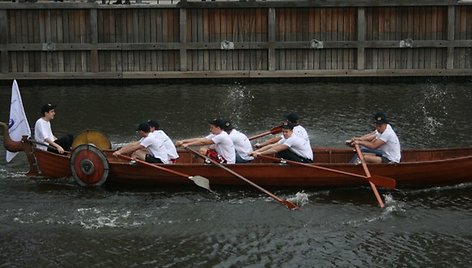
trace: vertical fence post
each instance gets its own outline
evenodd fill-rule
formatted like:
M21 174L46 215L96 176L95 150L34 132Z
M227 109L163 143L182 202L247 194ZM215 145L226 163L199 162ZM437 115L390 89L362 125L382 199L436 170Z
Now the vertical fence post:
M3 49L0 50L0 72L3 73L8 73L9 71L9 57L7 47L8 41L7 28L8 30L7 23L8 25L7 10L5 9L1 10L0 11L0 46L3 46Z
M180 63L180 71L187 71L187 13L185 8L180 8L180 29L179 27L180 33Z
M454 69L454 50L455 30L455 6L450 5L452 6L448 6L448 21L447 36L448 40L447 55L447 69Z
M276 30L275 24L276 16L276 11L274 7L268 9L268 30L267 28L268 34L268 67L269 71L275 71L276 69L276 61L275 46L276 36L275 38Z
M91 72L98 73L99 71L99 67L98 52L97 48L98 40L98 31L97 26L98 28L97 15L97 8L91 8L90 11L90 20L89 24L90 30L90 41L94 48L91 49L90 54L90 64L89 69Z
M50 9L46 11L45 26L45 31L44 33L45 37L43 45L43 51L46 51L46 66L44 71L50 73L54 73L54 69L53 68L54 64L53 59L53 52L48 49L45 50L44 47L48 48L48 44L52 44L51 22L51 9Z
M357 70L364 70L365 68L365 51L366 29L365 7L360 7L358 8L357 17L357 44L358 42L357 49Z

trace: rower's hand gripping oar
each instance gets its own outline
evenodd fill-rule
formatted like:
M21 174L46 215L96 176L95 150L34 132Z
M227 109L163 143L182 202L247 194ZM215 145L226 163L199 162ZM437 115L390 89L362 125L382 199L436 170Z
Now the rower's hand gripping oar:
M277 134L282 132L282 125L281 125L274 127L268 131L267 131L263 133L258 134L249 138L249 140L252 140L260 138L270 134Z
M366 163L363 155L358 144L354 144L356 152L357 152L358 156L361 161L364 171L365 172L368 179L372 178L371 177L371 175ZM384 204L382 198L381 198L375 185L369 179L369 183L372 189L381 208L384 208L385 205Z
M209 184L209 180L206 178L198 175L192 176L176 171L160 166L152 164L149 163L138 159L132 159L131 157L124 155L120 154L119 157L125 159L129 161L133 160L143 165L161 170L175 175L180 176L187 178L191 180L198 186L204 188L209 191L213 193L214 193L210 188Z
M29 139L28 141L34 144L36 144L44 146L54 151L56 151L60 154L57 149L56 147L52 146L47 143L41 142L36 141L32 139ZM66 150L65 149L62 155L66 155L70 153L70 151Z
M287 163L294 165L303 166L326 171L353 177L361 178L370 181L379 186L389 189L396 189L396 182L394 179L387 177L375 175L373 177L369 178L366 176L354 173L346 172L347 171L338 170L312 164L299 162L283 159ZM266 155L257 155L259 157L274 161L281 161L282 159Z
M251 185L270 196L272 198L281 204L292 210L294 209L298 209L300 207L298 206L292 202L279 197L270 192L249 180L236 172L223 165L212 159L207 157L192 149L188 147L185 147L185 149L204 159L208 159L212 163L217 166L221 168L235 176Z

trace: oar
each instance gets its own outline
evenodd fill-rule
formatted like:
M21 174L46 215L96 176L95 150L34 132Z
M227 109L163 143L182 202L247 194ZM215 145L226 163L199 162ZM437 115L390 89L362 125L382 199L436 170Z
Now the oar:
M361 161L364 171L365 172L368 179L371 178L371 175L366 163L363 155L360 149L358 144L355 144L355 148L359 158ZM382 198L381 198L375 185L370 181L369 182L369 183L374 193L381 208L385 207L384 206L384 204Z
M228 168L214 160L205 156L194 150L188 147L185 147L185 149L204 159L208 159L210 161L215 165L221 168L240 179L255 187L256 188L265 193L278 202L283 205L290 209L297 209L300 207L298 206L292 202L281 198L277 196L256 184L234 171Z
M196 185L206 189L211 192L214 192L210 189L209 184L209 180L206 178L198 175L194 176L192 176L176 171L160 166L151 164L147 162L137 159L135 159L135 160L128 156L124 155L120 155L118 156L129 161L133 160L143 165L161 170L179 176L187 178L193 181Z
M295 165L308 167L312 168L326 171L340 174L355 177L364 179L377 185L389 189L396 189L396 183L395 179L387 177L375 175L369 178L366 176L358 174L329 168L312 164L305 163L288 160L284 159L284 161L290 164ZM258 157L264 158L275 161L281 161L281 159L274 157L266 155L259 155Z
M41 146L46 146L46 147L55 151L57 151L57 149L55 147L50 145L46 143L36 141L32 139L29 139L28 141L34 144L43 145ZM71 151L64 150L64 154L69 154L70 152ZM50 150L49 152L51 152Z
M268 131L267 131L263 133L258 134L249 138L249 140L252 140L257 139L270 134L277 134L282 132L282 125L281 125L274 127Z

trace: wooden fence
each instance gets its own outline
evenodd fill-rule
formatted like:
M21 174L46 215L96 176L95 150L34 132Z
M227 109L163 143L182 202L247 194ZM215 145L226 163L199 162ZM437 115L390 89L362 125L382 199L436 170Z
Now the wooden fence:
M348 77L431 76L472 76L472 2L447 0L405 1L401 0L383 1L366 0L350 1L333 0L329 1L206 2L182 1L176 5L137 4L127 5L104 5L97 3L68 2L12 3L0 2L0 79L123 79L202 78Z

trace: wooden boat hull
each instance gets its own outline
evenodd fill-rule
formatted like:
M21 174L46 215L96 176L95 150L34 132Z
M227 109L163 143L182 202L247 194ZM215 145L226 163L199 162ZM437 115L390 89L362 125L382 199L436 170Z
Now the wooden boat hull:
M398 187L425 187L472 182L472 148L451 149L407 150L403 151L404 161L397 164L369 164L370 174L395 178ZM256 163L228 165L226 166L260 186L271 187L341 187L366 185L367 180L355 177L308 167L257 160ZM127 161L114 157L111 151L104 151L103 154L109 168L106 179L107 184L119 183L123 184L184 185L193 183L190 179L151 167L138 164L130 165ZM201 160L183 150L177 164L163 165L163 167L192 176L199 175L207 178L212 186L244 186L248 184L218 167L210 164L206 164ZM356 174L365 175L362 166L347 163L354 153L351 149L318 148L314 150L317 161L316 165ZM34 153L41 175L48 178L57 178L71 176L71 155L63 156L43 151L35 150Z

